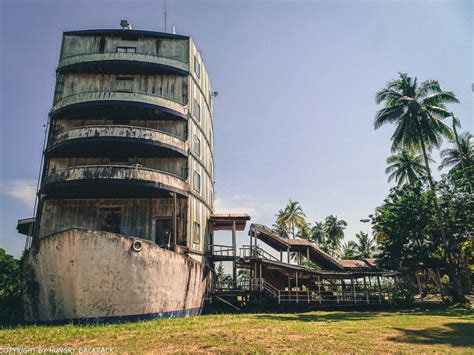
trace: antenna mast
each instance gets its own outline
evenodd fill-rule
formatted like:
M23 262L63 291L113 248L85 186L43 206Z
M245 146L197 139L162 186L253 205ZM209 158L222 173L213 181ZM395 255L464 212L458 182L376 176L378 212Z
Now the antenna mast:
M164 0L164 32L168 31L167 30L167 0Z

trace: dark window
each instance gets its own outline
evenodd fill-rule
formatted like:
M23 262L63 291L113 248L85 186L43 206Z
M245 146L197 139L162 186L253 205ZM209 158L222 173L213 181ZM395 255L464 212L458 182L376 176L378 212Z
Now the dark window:
M100 39L99 46L99 53L104 53L105 49L105 44L106 42L105 37L101 37Z
M174 241L172 240L173 234L173 220L168 218L160 218L156 220L155 239L155 243L159 245L160 247L165 248L170 245Z
M121 207L111 207L107 208L99 208L99 230L114 233L121 233Z
M136 53L136 47L117 47L116 50L117 53Z

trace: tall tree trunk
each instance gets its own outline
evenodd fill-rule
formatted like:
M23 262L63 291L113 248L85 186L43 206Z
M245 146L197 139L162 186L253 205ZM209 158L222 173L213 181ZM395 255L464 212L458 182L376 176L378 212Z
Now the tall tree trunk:
M447 266L452 288L453 288L453 302L465 303L467 300L464 296L456 268L450 248L450 244L445 230L443 224L442 215L439 206L429 164L429 161L424 140L419 121L416 119L418 136L423 155L429 183L437 218L437 222L441 235L446 252L447 258Z

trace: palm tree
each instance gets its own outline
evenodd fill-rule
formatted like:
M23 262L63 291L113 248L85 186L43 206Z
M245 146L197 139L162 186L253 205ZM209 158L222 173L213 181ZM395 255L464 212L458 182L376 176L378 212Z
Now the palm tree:
M293 201L290 199L288 204L283 211L281 209L277 215L277 219L276 223L281 226L285 226L292 231L292 237L296 239L296 227L301 228L305 223L305 219L306 215L304 213L302 208L297 201Z
M355 244L355 249L357 257L362 258L369 258L373 257L377 249L375 238L370 238L368 234L362 231L356 234L357 241Z
M323 244L327 238L326 237L326 229L323 221L319 222L317 220L314 225L311 229L311 237L310 239L315 243L319 245Z
M457 170L466 167L472 166L474 163L474 148L473 135L467 131L459 135L457 142L452 141L454 147L450 148L447 148L441 151L442 160L438 170L449 167Z
M400 73L398 78L389 82L387 86L376 94L376 104L384 103L385 107L377 112L374 122L375 130L388 123L392 123L397 126L392 136L392 151L407 148L418 148L422 150L427 175L430 186L434 196L434 184L429 165L428 151L433 147L440 147L443 137L452 138L452 130L442 121L451 114L446 108L445 103L459 103L458 98L451 92L443 91L438 81L434 80L427 80L418 85L416 76L414 79L406 74Z
M399 187L405 184L412 185L422 177L426 176L427 174L426 168L423 162L423 155L415 153L415 151L411 149L403 149L387 158L387 164L389 164L385 171L386 174L390 174L388 178L388 182L395 180Z
M289 238L288 233L288 231L285 225L281 225L277 223L276 223L272 225L272 228L273 232L282 238L287 239Z
M354 259L356 256L356 243L353 241L348 241L347 243L343 243L341 246L341 247L339 255L341 259Z
M437 222L447 255L449 275L452 282L455 303L467 301L462 292L459 278L455 270L455 264L450 249L450 243L442 222L442 217L429 164L428 151L433 147L439 148L444 138L452 139L452 130L442 121L451 114L446 108L445 103L459 103L458 98L451 92L443 91L438 81L434 80L427 80L418 85L416 78L412 78L405 74L400 73L398 78L389 82L387 86L376 94L376 103L379 104L383 102L385 107L377 112L374 121L374 128L377 129L388 123L392 123L397 126L392 136L392 151L405 148L420 148L423 154L430 189L437 217Z
M299 230L297 234L298 237L304 239L310 240L312 235L312 231L311 224L306 222L304 222L304 224L300 226Z
M337 216L331 215L326 217L324 224L325 224L325 229L328 243L330 247L333 255L340 247L342 239L344 238L344 230L347 226L346 221L342 220L338 220Z

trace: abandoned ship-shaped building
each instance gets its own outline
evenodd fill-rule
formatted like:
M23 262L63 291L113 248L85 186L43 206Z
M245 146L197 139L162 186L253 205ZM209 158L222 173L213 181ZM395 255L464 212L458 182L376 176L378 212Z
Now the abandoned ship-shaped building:
M91 30L64 32L57 71L53 104L51 109L35 218L19 221L18 230L27 236L28 259L39 287L34 297L30 297L29 319L42 321L84 318L103 318L129 316L170 316L200 313L209 280L209 266L205 254L211 239L214 202L214 182L212 94L209 78L201 55L191 37L167 33L124 29L120 30Z

